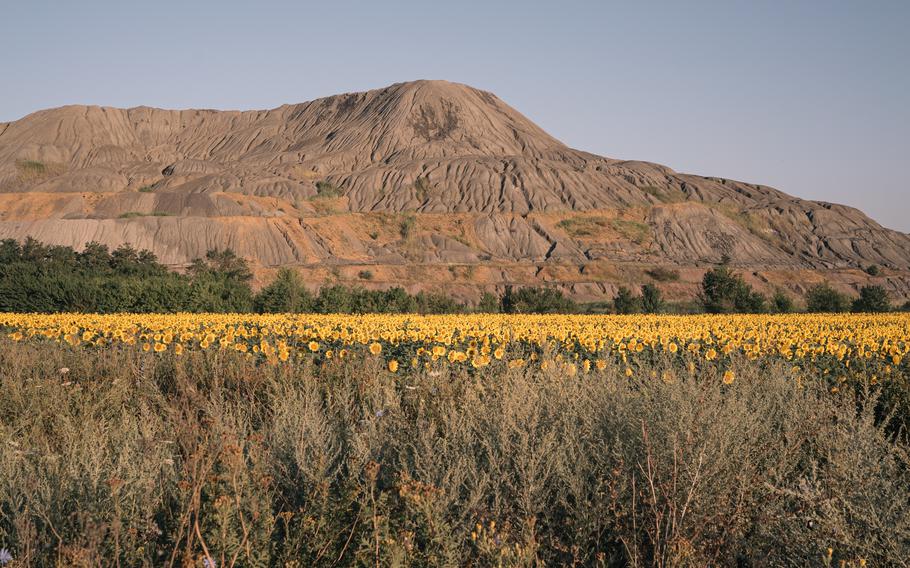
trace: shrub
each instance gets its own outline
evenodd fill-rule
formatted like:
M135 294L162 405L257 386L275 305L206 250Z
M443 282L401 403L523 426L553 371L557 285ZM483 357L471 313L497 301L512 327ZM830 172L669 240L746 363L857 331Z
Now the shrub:
M363 280L371 280L373 279L373 275L372 271L368 270L362 270L358 272L358 277Z
M611 223L612 229L622 236L637 244L642 244L649 238L651 231L650 227L645 223L623 219L612 219Z
M414 234L416 230L416 219L413 215L409 215L404 217L400 223L399 228L399 232L402 238L406 240L410 238Z
M521 288L516 290L509 285L506 290L501 300L501 312L506 313L573 313L577 311L577 306L574 301L566 297L558 290L554 288Z
M489 292L484 292L479 301L476 311L483 313L498 313L500 310L500 298Z
M645 271L647 275L656 281L663 282L678 281L680 278L680 274L678 270L670 269L662 267L656 267Z
M597 216L595 217L576 217L562 220L557 223L557 226L566 232L570 237L587 237L600 234L603 230L611 225L611 219L604 217Z
M6 401L0 420L4 451L0 455L0 534L17 566L93 565L195 566L207 555L223 566L344 566L393 564L405 566L793 566L836 565L903 566L910 555L910 487L906 443L887 435L874 418L876 399L844 393L832 397L824 380L793 381L786 364L767 366L740 360L735 383L723 386L717 374L670 373L669 380L652 380L650 371L665 373L660 361L629 378L613 365L590 381L555 370L442 368L436 373L388 373L381 358L330 360L317 364L261 365L227 349L158 357L133 349L75 351L59 345L15 345L0 341L0 384Z
M811 313L838 313L848 311L850 307L850 301L847 296L837 291L828 284L825 283L814 286L807 291L806 296L807 311Z
M262 313L298 313L311 311L314 306L314 297L306 288L299 275L294 269L282 268L277 274L275 279L255 296L254 303L256 311Z
M889 312L892 308L889 300L887 291L881 286L875 285L868 285L862 287L858 298L852 302L852 312L876 313Z
M725 263L720 266L705 273L703 277L701 299L707 313L760 313L766 310L766 300L764 296L754 290L744 281L740 275L736 274Z
M465 311L465 305L444 294L436 293L420 292L414 297L416 305L417 312L423 314L448 314L461 313Z
M317 181L315 185L317 192L314 198L327 199L337 198L341 196L341 191L335 185L330 182L322 180L324 181Z
M880 268L876 265L871 265L867 267L864 270L867 274L874 277L880 275Z
M659 289L652 284L646 284L642 287L641 304L642 312L648 314L654 314L661 313L665 307L662 295Z
M414 182L413 186L418 200L422 201L426 199L429 195L430 186L428 178L422 177L417 177Z
M783 314L794 312L794 303L792 298L781 289L776 290L771 302L771 307L773 312Z
M613 300L614 310L619 314L629 314L638 313L641 308L641 302L639 298L634 297L630 289L624 286L620 286L617 290L617 294Z

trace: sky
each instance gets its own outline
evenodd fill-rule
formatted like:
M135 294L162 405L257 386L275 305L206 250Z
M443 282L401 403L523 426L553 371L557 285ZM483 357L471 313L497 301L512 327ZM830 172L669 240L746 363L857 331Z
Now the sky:
M96 1L0 0L0 121L12 121L39 109L70 104L180 108L261 109L416 79L446 79L491 91L569 146L611 157L659 162L681 172L724 177L770 185L798 197L855 205L887 227L910 232L910 177L898 173L910 160L910 1L700 1L678 2L542 1L266 1Z

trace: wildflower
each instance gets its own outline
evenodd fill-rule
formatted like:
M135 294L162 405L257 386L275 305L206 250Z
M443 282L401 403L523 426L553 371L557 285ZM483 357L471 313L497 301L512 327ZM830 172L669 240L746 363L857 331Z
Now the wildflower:
M163 352L167 349L167 345L162 343L156 343L154 347L154 351L157 353Z
M678 347L676 343L672 342L668 345L668 349L671 353L675 353L678 351Z
M735 378L735 373L731 370L726 370L723 375L723 383L729 385L733 383Z
M62 375L64 375L70 372L70 369L67 367L63 367L58 370L58 372Z
M398 361L393 359L388 362L388 370L393 373L397 372L399 365Z
M710 348L705 354L706 359L710 361L715 359L717 356L717 352L714 348Z
M203 564L204 568L217 568L217 563L213 560L207 557L206 556L203 560Z
M180 343L176 343L174 346L174 351L175 355L179 355L178 356L182 354L184 349L183 345Z
M0 548L0 566L5 566L13 560L13 557L9 550L5 548Z
M308 344L308 349L312 352L317 352L319 349L319 344L315 341L310 341Z
M382 350L382 345L376 342L372 342L369 346L369 351L373 356L378 355Z
M633 371L632 369L627 367L625 371L625 376L628 377L632 377L633 375Z

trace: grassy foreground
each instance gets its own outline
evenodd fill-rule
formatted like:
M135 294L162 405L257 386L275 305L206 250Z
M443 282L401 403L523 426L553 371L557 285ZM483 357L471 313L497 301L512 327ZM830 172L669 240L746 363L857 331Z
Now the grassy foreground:
M883 423L875 396L852 390L833 397L825 381L793 381L789 362L772 365L740 360L735 383L724 384L717 369L653 379L643 372L629 379L620 366L609 365L602 374L570 376L559 368L473 369L461 366L391 372L380 358L361 357L284 365L261 364L232 350L147 354L139 346L84 350L57 343L17 343L0 338L0 546L13 558L5 566L522 566L545 565L628 566L906 566L910 557L910 471L907 444Z

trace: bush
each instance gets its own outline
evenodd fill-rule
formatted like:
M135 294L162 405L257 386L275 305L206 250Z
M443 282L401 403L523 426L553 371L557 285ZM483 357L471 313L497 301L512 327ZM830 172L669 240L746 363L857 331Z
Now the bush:
M840 565L903 566L910 555L910 480L906 443L889 436L874 419L876 400L850 394L831 395L824 380L793 381L788 364L763 365L739 360L734 384L722 385L719 375L669 371L668 380L652 380L650 370L664 375L663 361L630 377L612 365L589 381L556 370L440 368L438 373L388 373L381 357L333 359L316 364L261 365L227 349L160 357L129 349L76 351L60 345L13 344L0 340L0 385L6 402L0 417L0 538L18 566L93 565L152 566L198 566L207 554L221 566L315 566L325 565L480 566L790 566Z
M500 310L500 298L489 292L484 292L477 306L476 311L482 313L498 313Z
M419 292L414 298L417 312L423 314L446 314L463 313L465 310L465 306L453 298L439 293Z
M336 198L341 196L341 191L333 184L327 181L317 181L315 185L317 192L315 198L328 199Z
M795 310L793 299L783 291L778 289L772 298L771 304L772 312L782 314L791 313Z
M577 306L574 301L566 297L558 290L554 288L523 288L516 290L509 286L501 299L501 312L506 313L573 313L577 311Z
M306 288L298 273L291 269L284 268L279 271L275 279L257 294L254 302L256 311L260 313L297 313L313 311L314 303L314 297Z
M734 273L726 264L722 265L705 273L703 277L701 299L707 313L761 313L766 311L766 300L763 295L755 291L744 281L740 275Z
M862 287L858 298L852 302L852 312L873 313L879 313L888 312L892 309L887 292L882 286L874 285L868 285Z
M410 238L414 234L416 230L416 218L412 215L407 215L401 222L399 226L399 232L402 238L406 240Z
M876 265L871 265L867 267L864 270L867 274L874 277L880 275L880 268Z
M646 284L642 287L641 304L642 312L648 314L655 314L663 312L665 307L661 292L657 287L652 284Z
M663 282L678 281L680 278L680 274L678 270L670 269L662 267L657 267L644 271L647 275L656 281Z
M615 312L619 314L629 314L638 313L641 308L641 302L639 298L634 297L630 289L624 286L620 286L617 290L617 294L614 299L613 302Z
M168 271L166 267L158 263L155 255L148 251L139 251L128 245L123 245L112 252L104 245L89 242L79 254L70 247L46 246L30 238L20 245L16 240L5 240L0 246L0 311L33 312L85 311L106 313L117 312L168 312L192 310L195 305L215 306L220 304L223 310L238 311L249 307L245 302L227 306L222 303L202 302L200 288L193 289L193 283L190 278ZM241 281L240 289L235 297L249 297L249 285Z
M826 283L816 285L809 289L806 294L807 311L810 313L839 313L848 311L850 307L850 301L847 296L838 292L828 284Z
M373 279L373 275L372 271L368 270L362 270L358 272L358 277L363 280L371 280Z

